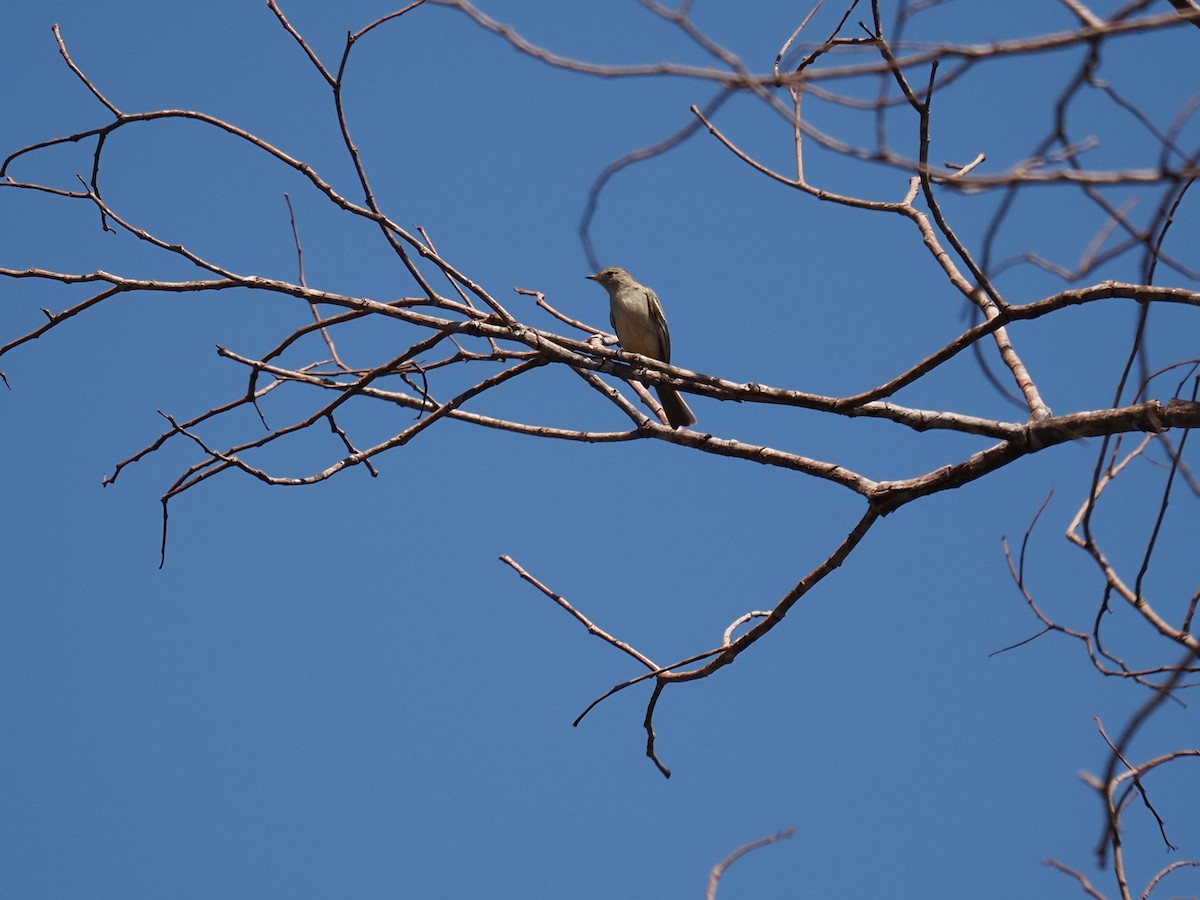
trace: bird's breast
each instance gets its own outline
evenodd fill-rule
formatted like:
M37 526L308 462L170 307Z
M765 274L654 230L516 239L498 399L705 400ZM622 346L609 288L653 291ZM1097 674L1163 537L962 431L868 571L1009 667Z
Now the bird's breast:
M612 323L621 345L624 350L660 360L664 357L659 324L652 315L648 301L644 294L638 292L633 296L619 294L612 298L611 307Z

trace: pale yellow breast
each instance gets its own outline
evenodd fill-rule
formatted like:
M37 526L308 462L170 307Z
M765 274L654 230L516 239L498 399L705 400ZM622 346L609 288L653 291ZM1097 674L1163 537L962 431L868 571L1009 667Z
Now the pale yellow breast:
M661 327L653 316L647 294L642 290L619 291L611 303L612 322L623 350L661 360L665 357L661 337Z

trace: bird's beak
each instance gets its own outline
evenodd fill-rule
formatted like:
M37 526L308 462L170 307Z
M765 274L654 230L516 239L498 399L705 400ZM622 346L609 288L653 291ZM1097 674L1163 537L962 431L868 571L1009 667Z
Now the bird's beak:
M594 274L591 274L584 277L588 280L598 281L598 275Z

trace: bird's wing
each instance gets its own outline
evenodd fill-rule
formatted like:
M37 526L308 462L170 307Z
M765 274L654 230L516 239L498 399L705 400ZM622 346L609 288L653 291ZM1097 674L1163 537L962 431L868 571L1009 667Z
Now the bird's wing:
M661 338L660 344L661 348L661 354L658 358L665 363L670 364L670 338L669 331L661 303L653 290L647 288L645 289L649 315L651 320L656 325Z

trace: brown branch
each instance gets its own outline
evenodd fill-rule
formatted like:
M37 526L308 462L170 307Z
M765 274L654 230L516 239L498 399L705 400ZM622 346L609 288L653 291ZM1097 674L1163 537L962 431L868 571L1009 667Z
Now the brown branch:
M584 626L588 633L610 644L633 658L652 671L658 670L658 666L650 659L629 645L617 639L596 625L561 595L553 591L529 573L508 555L503 555L498 558L511 568L525 581L533 586L563 609Z
M643 726L647 734L646 751L647 757L652 760L656 767L665 778L670 779L671 771L663 764L656 751L656 736L653 726L653 714L666 684L661 678L657 680L646 710Z
M304 52L314 67L331 88L335 85L334 78L305 40L287 19L275 0L267 0L267 6L278 19L285 31L294 39Z
M1090 882L1084 874L1061 863L1053 859L1048 859L1043 862L1043 865L1053 868L1076 879L1080 886L1088 895L1096 900L1106 900L1105 896L1096 889Z
M706 892L706 900L715 900L719 886L719 882L725 871L744 855L766 846L792 837L795 833L795 827L790 827L775 834L744 844L711 869Z
M57 23L52 26L52 32L54 36L61 56L69 68L79 79L93 96L115 116L119 118L123 115L120 110L103 95L95 85L79 68L71 58L61 34L59 25Z
M554 319L589 336L582 342L527 325L441 254L424 228L402 229L381 207L354 139L345 103L351 54L358 41L423 5L419 0L348 34L336 72L326 67L273 0L269 9L332 90L340 137L364 197L359 203L342 196L310 166L243 129L204 113L167 109L125 115L103 96L72 59L56 26L54 33L65 64L115 119L104 126L22 147L0 162L0 187L90 203L105 229L121 228L148 246L202 269L206 278L173 282L33 269L0 269L0 276L94 285L95 293L0 347L0 356L122 293L244 289L289 297L307 305L313 317L256 359L219 347L219 356L249 370L245 393L186 420L166 416L171 427L141 451L117 464L112 476L179 436L201 455L162 495L164 555L169 499L231 468L271 485L310 485L361 463L374 476L373 457L407 443L443 418L528 436L604 444L657 438L686 448L773 466L831 482L863 497L867 507L849 533L771 608L746 611L725 628L719 644L664 666L592 623L581 611L505 556L500 559L593 634L635 659L644 670L593 699L574 724L611 695L653 679L644 721L647 757L669 778L657 751L653 716L668 684L701 679L718 671L780 624L788 611L848 559L877 521L907 503L971 483L1021 458L1072 440L1103 437L1089 494L1068 533L1097 563L1106 584L1091 635L1059 625L1036 603L1024 569L1029 540L1044 504L1026 530L1017 562L1002 544L1014 580L1042 630L1000 653L1054 630L1083 642L1094 666L1106 675L1138 680L1156 693L1115 742L1102 790L1117 877L1126 896L1118 821L1136 791L1156 818L1142 776L1167 762L1200 752L1179 750L1133 766L1125 747L1146 716L1184 687L1185 674L1200 670L1192 623L1200 593L1194 594L1178 629L1155 611L1144 591L1155 554L1176 472L1200 494L1183 456L1188 430L1200 424L1200 403L1149 399L1150 367L1143 338L1153 304L1200 307L1197 291L1153 284L1159 262L1186 277L1195 270L1162 250L1199 164L1182 137L1200 104L1194 97L1163 128L1098 73L1108 41L1200 22L1193 4L1164 15L1142 14L1147 4L1134 2L1104 21L1079 0L1061 0L1080 25L1065 32L979 45L900 41L901 30L921 4L901 4L894 33L885 39L877 2L866 36L841 36L855 3L789 74L780 68L816 9L782 45L770 74L757 74L690 20L691 0L670 9L658 0L640 2L717 61L714 68L674 64L603 66L555 55L461 0L429 0L456 9L521 52L564 70L606 77L668 76L700 80L716 93L681 129L606 166L591 189L580 228L590 254L590 225L602 188L622 168L673 149L704 127L740 162L803 195L863 212L903 216L935 262L957 306L964 297L977 318L938 349L875 386L842 398L720 378L611 348L612 337L555 309L535 290L518 289ZM417 286L416 295L385 303L312 288L307 282L298 225L291 214L298 283L244 275L125 219L102 198L99 173L110 136L131 124L184 120L229 135L304 177L317 193L345 213L372 223ZM877 481L832 461L690 429L669 429L654 420L661 411L646 387L665 385L713 400L804 409L851 418L875 417L918 432L937 430L985 438L988 446L909 478ZM1080 47L1085 57L1056 97L1049 134L1024 159L985 167L982 149L968 162L932 163L932 95L987 61ZM1014 347L1008 328L1077 306L1112 299L1139 304L1141 322L1111 408L1052 415ZM544 365L563 365L631 424L621 432L570 429L500 418L466 407L483 395ZM992 266L992 241L1008 222L1018 192L1049 184L1068 185L1087 211L1102 215L1072 271L1031 250ZM1021 394L1029 421L1013 422L939 408L916 408L886 401L970 349L981 355L992 343ZM1099 548L1091 526L1101 495L1136 457L1168 469L1154 527L1131 587ZM797 175L790 178L754 158L712 122L734 94L749 95L790 129ZM1173 665L1130 666L1100 642L1100 624L1112 598L1123 599L1164 638L1188 648L1189 655ZM1125 170L1089 167L1090 151L1102 143L1076 124L1076 109L1089 97L1099 98L1155 146L1152 165L1139 158ZM802 147L805 138L834 154L901 172L883 199L834 191L806 179ZM1139 283L1105 281L1018 304L1000 290L998 275L1022 260L1073 281L1140 252ZM46 148L93 140L91 177L82 191L15 181L7 171ZM339 456L303 477L280 477L255 453L321 423L329 426ZM404 335L387 358L351 368L337 354L338 328L380 316ZM414 412L414 423L372 446L359 447L342 409L353 399L387 404ZM804 93L875 117L875 145L848 140L800 114ZM966 201L972 192L1003 191L978 253L943 206L947 188ZM207 437L211 422L245 405L257 410L265 432L218 447ZM268 428L269 394L286 383L316 398L312 408L280 428ZM316 333L332 358L290 367L278 363L285 352ZM891 120L905 121L910 157L892 150ZM1118 204L1106 187L1145 188L1134 202ZM1121 435L1150 434L1133 453L1121 458ZM1135 363L1143 379L1132 403L1123 401ZM777 836L743 847L713 871L712 892L723 866ZM861 98L863 80L879 78L877 96ZM1167 461L1151 460L1145 449L1160 443ZM1086 879L1055 863L1097 896ZM867 63L844 63L866 53L876 57ZM449 297L434 289L444 276Z
M1158 872L1148 883L1145 890L1141 896L1142 900L1148 900L1152 891L1164 877L1181 868L1188 867L1200 867L1200 861L1194 860L1179 860L1168 865Z

